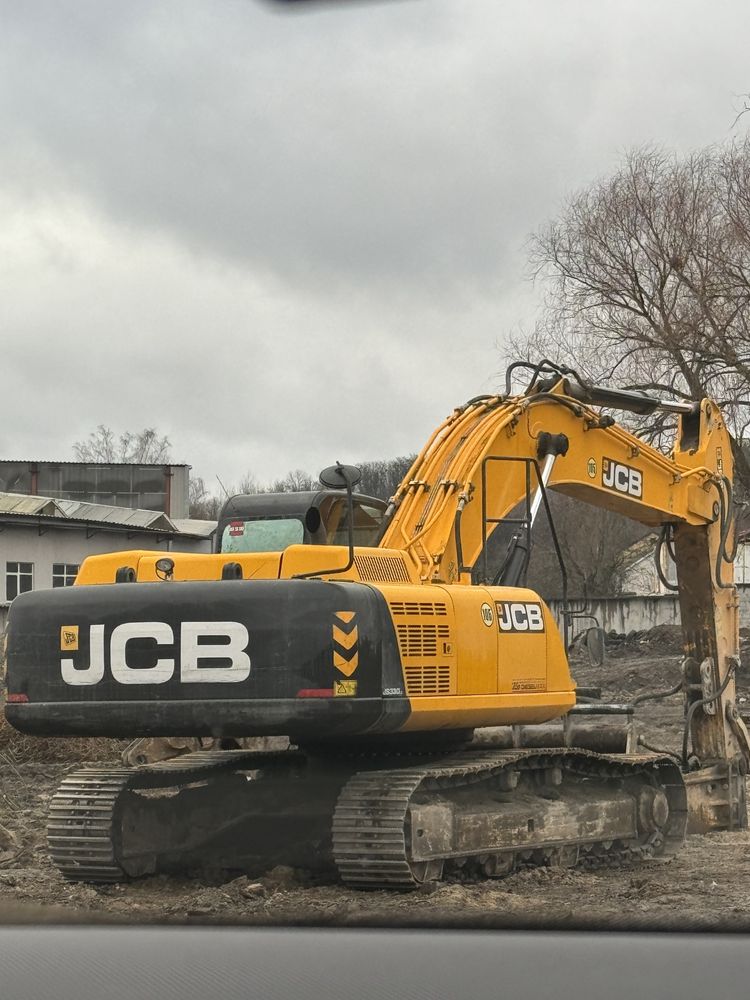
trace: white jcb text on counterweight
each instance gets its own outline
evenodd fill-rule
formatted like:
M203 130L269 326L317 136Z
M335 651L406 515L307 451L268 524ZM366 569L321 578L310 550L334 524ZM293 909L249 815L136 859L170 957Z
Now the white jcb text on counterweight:
M61 672L64 683L75 686L93 685L103 681L108 663L111 676L116 682L127 685L162 684L168 682L178 669L180 683L239 683L249 678L252 663L246 651L249 641L248 630L241 622L181 622L178 642L172 626L164 622L130 622L117 625L111 632L109 642L105 642L105 627L102 623L89 626L89 663L83 665L70 655L61 657ZM149 666L134 666L132 652L129 659L129 643L138 639L142 650L144 640L153 644L155 657ZM61 650L79 650L79 626L64 626L61 630ZM161 656L162 649L172 655ZM214 638L218 642L205 642Z

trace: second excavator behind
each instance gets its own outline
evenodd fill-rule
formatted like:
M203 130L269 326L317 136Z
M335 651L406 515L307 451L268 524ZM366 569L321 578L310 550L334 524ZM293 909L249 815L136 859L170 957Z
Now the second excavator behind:
M8 637L8 721L24 733L51 735L242 737L288 735L293 749L275 752L212 750L137 768L89 766L66 777L51 802L48 838L51 857L66 877L103 883L174 868L262 869L279 862L335 871L352 886L408 888L452 873L496 877L522 864L617 863L677 850L687 830L742 828L747 822L744 788L750 745L733 696L739 637L738 604L732 577L732 443L719 409L709 399L683 404L590 384L569 370L541 361L522 392L512 392L513 365L504 394L478 397L453 412L426 443L388 506L376 545L345 545L292 545L273 553L159 554L141 551L90 557L72 589L22 594L11 607ZM684 642L685 747L682 754L640 752L625 726L591 729L584 724L591 711L612 719L633 707L579 704L559 627L540 596L524 586L534 521L547 506L548 488L660 528L676 566ZM678 416L674 444L669 456L615 423L603 407L647 413L666 407ZM320 477L325 486L352 491L357 470L337 464ZM504 539L504 557L493 567L489 544ZM475 729L493 727L490 745L472 740Z

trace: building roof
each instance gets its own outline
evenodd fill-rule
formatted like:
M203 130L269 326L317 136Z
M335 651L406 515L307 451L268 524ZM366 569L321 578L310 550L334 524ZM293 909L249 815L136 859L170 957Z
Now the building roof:
M182 535L204 538L209 536L205 530L205 522L197 521L193 529L191 520L181 518L179 524L162 512L108 505L4 492L0 492L0 517L47 519L75 524L84 523L101 527Z
M639 539L623 551L622 556L622 567L627 570L632 568L645 559L653 559L658 539L658 534L651 532L640 539Z
M215 532L218 521L208 520L172 518L172 522L180 533L189 534L195 537L209 538Z
M83 466L87 467L100 466L106 467L117 466L135 466L139 468L163 468L167 467L178 468L193 468L187 463L175 462L171 461L154 463L148 462L91 461L44 459L11 459L1 458L0 465L56 466Z

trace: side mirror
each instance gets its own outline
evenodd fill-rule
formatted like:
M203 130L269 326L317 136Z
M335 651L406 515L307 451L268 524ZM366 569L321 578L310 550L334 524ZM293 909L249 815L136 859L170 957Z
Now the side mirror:
M348 465L343 465L337 462L336 465L328 467L321 471L318 478L321 484L327 488L334 489L343 489L352 490L361 481L362 475L360 469L354 466Z
M295 579L301 579L347 572L354 564L355 557L354 546L354 513L353 488L361 481L361 472L357 467L344 465L338 462L334 466L328 467L319 474L319 481L325 487L331 489L345 489L347 496L347 512L349 557L346 566L327 570L319 570L295 575ZM309 517L314 508L307 511Z

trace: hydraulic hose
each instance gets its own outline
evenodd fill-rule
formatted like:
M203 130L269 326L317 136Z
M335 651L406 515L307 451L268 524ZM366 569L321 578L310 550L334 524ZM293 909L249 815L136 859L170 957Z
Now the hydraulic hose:
M683 687L684 683L681 679L673 688L651 693L643 693L635 697L631 703L634 707L647 701L661 700L679 693Z
M668 552L674 562L674 551L670 543L670 537L673 529L671 523L667 523L663 525L657 544L655 552L655 566L659 580L664 587L670 591L677 592L679 587L670 583L662 567L662 554L665 544Z
M734 582L724 583L721 578L723 562L733 563L738 549L738 539L734 539L732 553L727 553L726 544L734 521L733 506L733 495L732 484L726 476L722 476L720 481L715 479L711 480L719 495L720 505L720 540L715 563L715 580L717 588L728 589L734 586Z
M690 733L690 725L693 717L698 708L716 701L726 689L735 672L736 665L733 661L724 680L716 692L707 697L699 699L691 703L685 717L685 726L683 735L682 754L682 765L684 770L688 770L688 744Z

